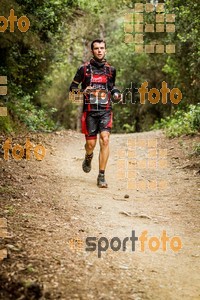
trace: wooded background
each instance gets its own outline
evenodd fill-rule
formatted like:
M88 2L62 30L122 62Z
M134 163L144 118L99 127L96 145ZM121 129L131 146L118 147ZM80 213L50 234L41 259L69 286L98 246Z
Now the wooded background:
M134 105L129 102L125 105L119 104L114 104L114 125L113 132L130 132L150 130L155 123L154 128L161 126L158 121L168 116L168 121L161 121L161 124L167 127L166 122L170 122L171 126L176 122L176 129L179 133L181 125L193 127L186 130L186 134L198 130L200 123L199 117L200 113L199 105L200 61L200 8L198 0L189 1L175 0L165 2L166 13L173 13L177 16L175 21L176 29L175 33L145 33L145 44L154 41L158 43L176 44L176 54L157 54L135 53L133 43L125 43L124 22L124 15L133 11L135 3L141 2L145 4L151 1L105 0L100 1L94 0L33 0L1 0L0 15L7 18L10 14L10 9L14 9L15 15L19 18L25 14L30 20L30 29L25 33L20 32L15 22L15 32L10 32L9 28L4 32L0 32L0 75L8 77L8 94L0 97L0 106L8 106L9 116L0 118L0 130L9 132L19 129L19 125L25 126L29 131L46 131L57 130L58 128L77 129L77 120L79 112L77 105L69 101L68 89L78 67L91 56L90 47L92 39L103 38L107 41L107 59L117 70L116 86L122 91L133 83L139 87L145 81L149 82L148 88L156 88L160 90L163 81L167 81L169 89L179 88L183 95L182 101L178 105L174 105L169 101L165 106L161 102L153 106L148 100L144 106L138 102ZM153 14L144 13L146 19L150 24L155 22ZM182 125L183 117L187 120L186 125Z

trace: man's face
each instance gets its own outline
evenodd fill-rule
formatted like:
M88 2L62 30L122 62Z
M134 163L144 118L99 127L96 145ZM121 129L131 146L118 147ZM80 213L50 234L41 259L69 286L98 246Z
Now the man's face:
M91 51L95 59L96 58L98 60L103 60L105 56L106 52L105 45L102 41L101 43L95 42L93 45L93 50Z

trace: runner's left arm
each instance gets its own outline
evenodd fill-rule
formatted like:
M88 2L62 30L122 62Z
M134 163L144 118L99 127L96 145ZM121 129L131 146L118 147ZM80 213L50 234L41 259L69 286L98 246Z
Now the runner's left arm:
M116 73L116 69L113 67L111 67L111 72L112 76L108 82L108 90L111 91L114 87L115 89L115 85Z

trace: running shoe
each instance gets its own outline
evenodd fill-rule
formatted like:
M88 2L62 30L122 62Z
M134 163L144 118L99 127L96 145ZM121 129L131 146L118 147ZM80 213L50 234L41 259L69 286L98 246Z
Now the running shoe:
M97 186L101 188L107 188L108 186L106 181L105 180L105 175L103 174L99 174L97 180Z
M93 157L93 153L89 155L87 154L86 153L85 158L82 164L82 168L85 173L89 173L91 170L91 162Z

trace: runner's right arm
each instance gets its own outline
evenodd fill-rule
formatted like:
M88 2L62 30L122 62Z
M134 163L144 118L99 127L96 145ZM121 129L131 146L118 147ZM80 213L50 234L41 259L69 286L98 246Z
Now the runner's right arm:
M79 84L83 81L84 77L84 66L82 65L77 71L77 72L71 84L69 89L71 93L74 89L75 90L79 89L79 91L85 93L90 93L90 90L93 88L90 86L88 86L83 89L80 89L78 88Z
M83 81L84 75L84 68L82 65L77 71L71 84L69 89L71 93L73 91L71 90L78 89L79 84Z

